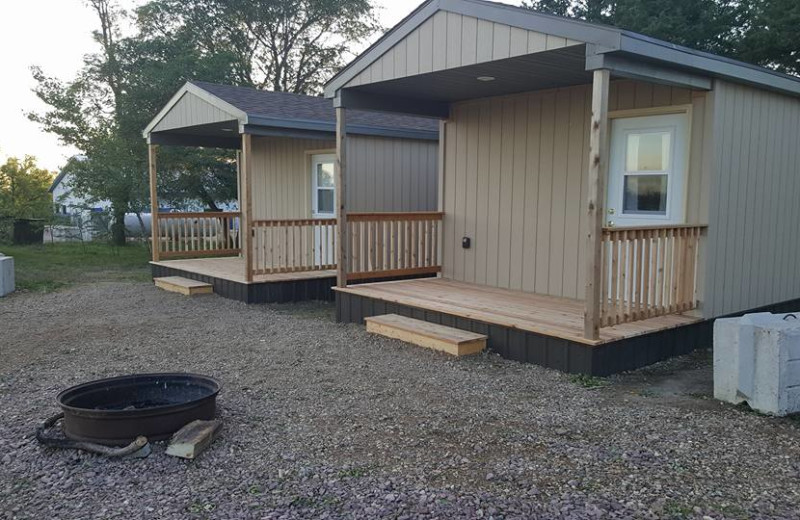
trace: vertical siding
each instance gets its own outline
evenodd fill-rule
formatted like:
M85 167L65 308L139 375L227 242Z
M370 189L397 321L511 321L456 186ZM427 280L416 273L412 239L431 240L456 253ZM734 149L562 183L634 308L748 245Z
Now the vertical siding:
M235 116L207 102L193 94L189 93L185 93L180 99L165 115L153 129L153 131L161 131L178 128L235 120Z
M446 128L443 263L444 276L463 281L564 297L582 298L584 282L588 145L591 87L586 85L477 100L454 104ZM705 134L706 100L703 94L694 95L688 90L650 85L631 81L612 82L610 97L610 110L693 104L688 191L687 213L689 222L705 222L708 189L703 142ZM460 246L463 235L472 238L472 247L466 250Z
M714 317L797 298L800 294L800 271L797 260L800 249L800 208L800 100L750 87L717 81L714 88L713 149L713 166L705 288L704 316Z
M351 211L412 211L435 210L437 205L437 154L438 146L437 142L362 136L352 136L348 141L348 205ZM335 149L335 141L270 137L256 137L253 141L253 211L255 219L306 218L311 215L311 177L309 152L330 153Z
M518 28L446 11L438 11L345 85L349 87L464 66L531 53L577 45L581 42Z

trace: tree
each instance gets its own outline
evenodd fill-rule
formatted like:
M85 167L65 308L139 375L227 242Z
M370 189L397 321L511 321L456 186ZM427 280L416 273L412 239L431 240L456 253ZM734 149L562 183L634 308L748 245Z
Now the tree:
M226 55L231 57L236 84L253 86L257 88L296 93L314 94L319 92L326 81L342 67L347 56L353 55L353 44L361 42L379 29L371 0L153 0L138 10L141 34L153 34L155 38L193 40L194 47L209 55Z
M736 53L743 60L771 67L786 73L800 75L800 20L800 3L796 0L753 0L743 3L745 21L741 40L736 47Z
M35 158L30 155L21 160L17 158L8 158L5 164L0 167L0 216L18 218L45 218L51 215L53 210L52 199L48 190L54 178L49 171L37 167Z
M338 70L353 44L376 31L371 0L152 0L135 12L134 36L122 37L118 26L127 15L114 0L85 0L97 17L99 29L93 35L100 51L88 56L76 77L69 82L50 77L37 68L33 70L37 85L34 90L49 109L28 116L65 142L78 148L87 160L71 163L76 194L111 201L113 217L112 234L116 244L125 244L124 216L127 211L139 212L148 206L146 146L140 131L185 81L193 79L303 93L317 93L328 77ZM176 207L198 200L214 210L218 203L236 198L236 171L232 153L224 150L164 147L159 155L159 196Z
M551 14L573 17L592 22L611 25L700 50L728 55L733 52L731 41L735 36L735 32L730 29L738 23L739 15L738 0L672 0L666 3L661 0L524 0L523 5L528 8Z
M33 71L38 84L33 91L50 107L44 114L28 114L31 119L42 124L45 130L58 135L62 142L76 147L86 156L86 161L73 161L69 166L74 170L75 193L107 199L111 202L113 219L111 236L117 245L125 245L124 215L139 198L144 168L144 147L129 138L130 129L125 127L123 116L125 85L118 49L119 30L118 23L123 13L112 0L89 0L88 4L96 13L100 27L93 35L100 48L100 52L87 56L83 68L72 82L66 83L47 77L39 68Z
M800 74L800 50L797 45L800 35L800 3L796 0L676 0L665 2L661 0L524 0L523 5L528 8L551 14L574 17L588 21L612 25L688 47L738 59L792 74Z
M111 203L113 241L118 245L125 245L124 215L128 212L140 212L148 206L147 151L141 132L149 120L184 81L198 73L209 79L225 79L225 71L214 77L213 70L229 70L227 62L215 56L203 57L183 41L146 41L136 37L121 38L118 26L124 14L113 0L89 0L89 4L97 16L99 28L93 35L101 51L86 57L83 67L72 81L64 82L47 76L39 69L32 70L37 84L34 92L49 106L45 112L29 114L31 119L41 124L46 131L56 134L62 142L72 145L80 150L85 160L70 162L66 168L73 173L75 194L95 199L108 199ZM165 189L167 197L182 201L188 198L199 198L215 208L213 197L219 196L226 201L235 196L235 169L231 168L229 154L222 153L224 159L216 170L210 164L220 152L196 151L169 151L163 168L170 168L170 158L175 157L186 179ZM197 179L214 177L213 171L221 170L224 181L215 180L212 190ZM202 164L201 173L194 175L193 165Z

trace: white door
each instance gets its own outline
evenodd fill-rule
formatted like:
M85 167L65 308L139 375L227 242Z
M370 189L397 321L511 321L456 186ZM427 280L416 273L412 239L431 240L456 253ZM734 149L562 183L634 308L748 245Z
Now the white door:
M612 119L606 225L616 227L680 224L685 220L685 181L687 173L688 127L688 114L663 115Z
M335 155L330 154L313 155L311 159L312 191L312 217L316 219L324 219L335 218L336 214L335 205L335 182L334 171ZM335 253L335 233L333 227L314 226L315 244L315 264L320 265L329 265L334 263Z

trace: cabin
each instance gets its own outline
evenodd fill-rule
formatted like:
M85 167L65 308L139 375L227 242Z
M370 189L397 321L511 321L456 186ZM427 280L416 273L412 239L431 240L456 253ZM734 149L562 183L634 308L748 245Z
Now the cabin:
M337 110L337 183L351 183L353 160L344 144L350 137L350 114L362 110L434 117L440 120L439 210L444 215L437 240L442 270L436 278L354 285L352 274L383 270L398 259L393 231L348 218L348 200L342 200L338 220L340 254L336 289L338 320L359 323L372 316L395 314L487 335L489 347L505 357L570 372L602 376L643 366L711 344L713 319L758 310L796 310L800 308L800 78L664 42L635 33L481 0L428 0L335 76L324 88Z
M336 192L347 190L352 219L389 219L397 225L423 224L436 228L442 216L437 213L438 121L432 118L375 112L353 111L347 149L352 159L350 185L334 183L334 165L336 148L335 113L330 99L194 81L185 84L142 132L149 144L153 277L182 277L212 285L215 293L249 303L287 302L310 299L333 300L337 260L335 244ZM238 178L238 211L210 212L167 212L159 210L157 152L159 146L212 147L236 151ZM382 278L432 275L439 271L435 258L425 262L402 264Z

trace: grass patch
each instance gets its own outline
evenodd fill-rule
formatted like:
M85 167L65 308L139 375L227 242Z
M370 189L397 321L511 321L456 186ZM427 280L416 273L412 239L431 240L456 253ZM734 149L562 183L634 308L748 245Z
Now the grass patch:
M133 244L123 247L116 247L103 243L54 243L26 246L0 245L0 252L15 258L15 274L17 290L22 291L48 293L76 283L107 282L139 282L148 281L150 277L148 262L150 258L149 250L143 245Z
M606 379L598 377L581 374L578 374L570 376L570 380L572 383L588 389L594 389L604 387L609 385L609 383Z

